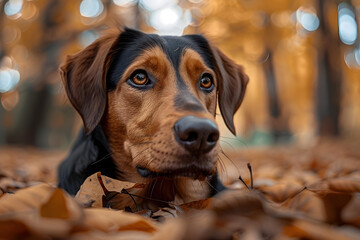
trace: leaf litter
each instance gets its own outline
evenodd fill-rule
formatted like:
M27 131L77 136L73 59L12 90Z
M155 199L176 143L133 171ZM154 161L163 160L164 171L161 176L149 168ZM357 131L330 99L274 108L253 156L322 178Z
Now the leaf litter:
M227 164L226 168L238 167L240 176L231 171L232 176L223 176L228 189L212 197L179 205L170 202L156 211L148 209L142 209L136 204L140 197L137 193L144 188L144 184L124 182L95 173L86 180L74 198L61 189L56 188L54 184L44 183L44 176L38 179L32 177L31 182L17 176L12 171L0 171L0 239L217 239L360 239L360 154L338 143L322 143L309 150L293 148L283 148L234 151L228 154L235 164ZM49 172L55 174L56 166Z

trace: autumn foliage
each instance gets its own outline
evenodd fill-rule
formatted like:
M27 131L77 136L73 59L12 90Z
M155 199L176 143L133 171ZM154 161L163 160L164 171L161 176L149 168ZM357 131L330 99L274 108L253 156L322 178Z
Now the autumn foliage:
M12 175L15 171L0 172L0 239L184 239L359 239L360 232L360 156L357 150L337 143L325 143L309 149L302 149L293 147L256 150L229 151L227 155L228 159L223 161L222 177L229 189L211 198L179 205L168 202L168 206L156 210L140 209L135 203L141 196L136 196L136 191L144 187L143 184L124 182L109 178L98 173L91 176L86 180L75 197L70 196L65 192L52 184L16 179ZM134 203L131 207L122 203L129 199ZM28 179L35 178L29 173ZM5 166L3 161L0 166Z

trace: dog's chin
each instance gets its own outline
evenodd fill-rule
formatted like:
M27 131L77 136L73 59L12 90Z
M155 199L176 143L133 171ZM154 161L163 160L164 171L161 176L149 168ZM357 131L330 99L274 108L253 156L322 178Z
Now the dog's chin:
M168 178L184 177L189 178L196 180L201 180L199 181L205 180L206 177L211 176L213 175L215 171L211 169L203 169L196 166L192 166L184 168L172 169L159 171L155 171L148 169L144 167L138 166L137 169L138 173L144 178L148 178L148 179L161 177Z

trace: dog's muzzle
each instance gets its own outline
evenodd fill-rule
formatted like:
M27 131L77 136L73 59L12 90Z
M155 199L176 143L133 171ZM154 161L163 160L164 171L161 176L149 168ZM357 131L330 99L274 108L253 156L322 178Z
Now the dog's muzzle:
M209 119L205 118L200 118L192 116L187 116L180 119L174 124L174 128L175 138L178 143L182 146L191 154L196 156L200 156L212 150L215 146L219 138L219 131L215 123Z

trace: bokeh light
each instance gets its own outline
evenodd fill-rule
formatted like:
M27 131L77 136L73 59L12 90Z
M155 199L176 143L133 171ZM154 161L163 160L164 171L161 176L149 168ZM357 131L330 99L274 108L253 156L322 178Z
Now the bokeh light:
M357 38L358 33L357 24L355 18L354 12L353 11L347 3L340 3L338 7L338 24L340 40L346 45L350 45L354 44Z
M4 9L4 11L7 16L13 16L19 14L21 12L23 5L23 0L10 0L5 4Z
M94 18L98 16L103 12L104 8L103 3L99 0L83 0L80 5L80 14L85 17L92 18Z
M119 5L117 6L125 7L129 6L134 5L137 3L137 0L113 0L114 4Z
M181 8L176 6L177 7L170 7L161 9L156 11L151 14L150 21L151 25L157 29L160 30L173 28L178 22L179 21L182 14L182 10Z
M314 12L304 9L301 8L296 11L296 18L298 22L299 22L304 29L310 32L317 30L320 24L319 18L317 16Z
M20 72L14 69L3 69L1 70L0 71L0 92L3 93L7 92L13 89L18 83L20 79Z
M145 9L148 11L153 11L170 6L175 5L177 4L177 0L140 0L140 5Z

